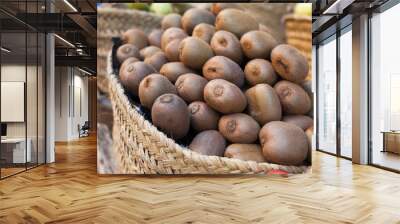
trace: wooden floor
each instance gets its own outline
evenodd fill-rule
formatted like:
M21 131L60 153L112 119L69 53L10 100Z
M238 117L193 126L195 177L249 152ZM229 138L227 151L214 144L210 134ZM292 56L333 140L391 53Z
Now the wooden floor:
M271 176L190 177L152 177L118 176L97 176L96 171L96 139L92 137L67 144L58 144L56 151L57 163L40 167L0 181L0 223L167 223L378 223L400 223L400 175L367 166L352 165L349 161L340 159L321 153L314 153L313 170L312 174L298 175L289 177Z

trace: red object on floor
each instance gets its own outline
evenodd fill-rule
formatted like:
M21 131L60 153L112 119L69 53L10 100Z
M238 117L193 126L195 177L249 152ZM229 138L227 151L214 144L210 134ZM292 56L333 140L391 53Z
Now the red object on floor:
M271 170L266 174L273 175L288 175L288 172L282 170L274 169L275 170Z

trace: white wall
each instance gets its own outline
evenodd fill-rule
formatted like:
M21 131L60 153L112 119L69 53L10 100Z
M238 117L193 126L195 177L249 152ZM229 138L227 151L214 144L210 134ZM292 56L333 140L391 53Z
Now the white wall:
M55 141L70 141L79 138L78 125L83 125L85 121L88 121L88 78L82 75L84 74L75 68L69 67L56 67L55 96Z

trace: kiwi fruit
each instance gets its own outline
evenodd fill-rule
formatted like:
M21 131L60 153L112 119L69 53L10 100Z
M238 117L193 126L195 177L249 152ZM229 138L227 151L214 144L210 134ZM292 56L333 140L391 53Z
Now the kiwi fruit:
M239 64L241 64L243 59L243 55L240 43L238 38L233 34L227 31L221 30L216 32L212 38L211 37L210 45L215 54L218 55L227 57Z
M277 46L272 50L271 55L271 61L274 68L277 73L284 79L293 82L298 83L302 83L307 76L309 69L307 58L298 50L294 47L286 44L282 44Z
M120 71L119 75L122 85L130 92L134 95L138 96L138 90L140 82L148 75L156 72L154 68L150 65L146 63L142 62L138 61L140 62L135 62L125 65L121 71Z
M155 70L156 68L156 71L159 71L164 64L168 63L168 60L164 53L165 52L158 52L156 53L150 57L147 58L143 61L146 63L152 65Z
M193 70L185 66L183 63L179 62L170 62L163 65L160 70L160 74L164 75L165 76L173 83L175 83L179 76L188 73L196 73Z
M128 58L121 64L119 72L121 73L125 66L135 62L141 61L137 58L135 57L130 57Z
M163 31L160 29L156 29L151 32L150 33L148 36L148 40L150 45L155 46L159 48L161 47L161 38Z
M270 62L264 59L253 59L246 64L244 71L246 80L249 85L253 86L257 84L265 83L270 85L272 86L277 82L278 78Z
M117 58L120 63L123 63L126 59L131 57L140 58L140 54L139 50L135 45L131 44L123 44L117 49L116 56Z
M196 74L190 73L189 73L179 76L175 83L175 86L178 92L179 96L183 98L185 101L189 103L195 101L202 101L203 99L203 92L204 88L208 81L204 78L203 77Z
M304 131L299 127L295 125L288 123L280 121L273 121L268 123L263 126L259 133L259 137L265 159L269 162L278 164L287 165L302 165L307 156L309 144L307 137Z
M278 95L281 103L282 107L284 113L290 115L298 115L305 114L310 111L311 107L311 99L303 88L295 83L284 80L282 80L275 84L274 88Z
M230 158L239 159L245 161L253 161L261 163L261 162L265 162L265 159L262 153L262 150L260 145L256 144L239 144L235 143L228 146L225 150L224 156Z
M226 145L226 141L222 135L217 131L213 130L206 130L196 135L189 146L189 149L200 154L211 156L223 156L224 154L225 149Z
M303 129L304 131L313 126L313 119L308 116L302 115L287 115L283 117L282 121L293 124Z
M158 97L166 93L177 94L176 88L175 87L166 77L159 74L150 74L141 81L139 87L139 95L140 103L145 107L151 109L154 102Z
M272 33L271 29L267 26L263 24L259 24L259 30L267 33L272 34Z
M144 59L152 56L156 53L161 52L161 49L159 47L153 46L149 46L147 47L146 47L140 50L140 57Z
M193 30L192 36L199 38L203 40L208 43L210 43L210 41L213 36L215 32L215 27L209 24L203 23L201 23L197 25Z
M141 30L134 28L130 29L129 29L123 33L121 39L124 42L122 43L127 43L135 45L139 50L147 46L148 46L148 39L145 33Z
M180 61L186 65L188 67L194 69L201 69L208 59L209 59L214 56L213 52L210 46L206 42L201 39L194 37L187 37L181 41L179 48L179 57Z
M208 82L204 88L204 99L207 104L211 107L217 111L225 114L238 113L243 112L247 105L247 100L241 89L234 84L225 80L221 79L215 79Z
M312 90L312 80L310 79L306 79L301 85L305 91L306 91L310 98L311 102L311 106L310 110L307 115L312 118L314 117L314 108L313 101L314 103L314 98Z
M246 90L245 94L247 98L248 105L247 109L249 115L253 117L261 126L271 121L277 121L281 120L282 115L282 111L280 101L278 96L275 91L270 85L266 84L258 84Z
M231 82L239 87L242 87L244 83L244 78L245 76L243 71L239 65L232 60L224 56L215 56L211 58L204 64L203 69L203 75L206 79L210 80L217 79L223 79L228 81Z
M196 101L191 103L190 103L188 107L190 115L190 122L193 129L199 132L201 131L208 130L216 130L218 127L218 121L220 117L219 114L210 107L205 103L201 101Z
M309 164L313 163L312 162L312 140L314 129L314 127L312 126L308 128L305 132L307 136L309 145L308 155L307 156L306 162Z
M174 39L176 40L172 40L170 43L169 42L165 48L165 54L169 61L173 62L175 61L179 61L179 47L181 40L182 39Z
M246 114L240 113L225 115L221 117L218 123L218 128L220 133L228 140L233 143L252 143L256 141L258 137L258 135L260 128L259 124L250 116Z
M235 8L239 9L239 6L235 3L212 3L210 11L215 15L218 15L219 12L225 9L230 8Z
M258 58L270 58L270 55L273 48L277 46L277 42L273 36L266 32L261 31L257 30L253 30L253 31L248 32L243 35L240 40L241 46L244 53L247 57L251 59Z
M152 107L151 111L151 115L153 124L165 133L175 139L180 139L186 136L189 130L190 126L190 117L187 105L180 97L174 94L167 93L160 96L156 99Z
M161 27L163 30L167 30L169 28L174 27L178 28L182 28L181 21L181 15L180 15L176 13L170 13L172 14L165 15L161 22Z
M175 27L171 27L164 31L161 38L161 49L165 50L166 46L173 40L178 39L182 40L188 36L185 31L179 28Z
M221 11L219 13L216 18L215 24L216 30L225 30L230 32L234 34L239 38L244 34L252 30L257 30L259 26L257 22L252 16L242 10L229 8Z
M192 32L196 25L203 23L210 24L214 25L215 21L215 16L209 11L204 9L198 8L192 8L188 10L183 14L181 21L183 29L191 36Z

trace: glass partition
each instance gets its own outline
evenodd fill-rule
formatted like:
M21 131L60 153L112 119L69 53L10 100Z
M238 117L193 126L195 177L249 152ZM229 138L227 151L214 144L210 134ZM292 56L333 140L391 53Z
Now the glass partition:
M43 1L0 1L0 45L1 49L0 64L0 90L1 95L0 100L0 113L1 133L0 156L0 179L27 170L45 162L45 94L46 90L45 81L45 61L46 57L45 46L46 43L45 34L17 19L26 15L26 13L37 13L43 10Z
M318 48L318 82L317 86L318 90L318 104L317 113L318 119L317 136L318 136L317 143L318 141L317 149L331 153L336 154L336 116L336 97L337 93L336 88L336 79L337 75L336 66L336 36L333 36L326 41L320 44Z
M400 6L399 4L379 14L374 15L371 19L371 78L370 117L371 123L370 128L371 148L370 155L372 164L395 170L400 171L400 102L399 98L400 94L400 66L398 54L400 51L400 46L398 42L400 38L400 33L393 27L397 27L400 20Z
M340 155L348 158L352 158L352 34L351 25L342 32L340 39L340 58L340 111Z

